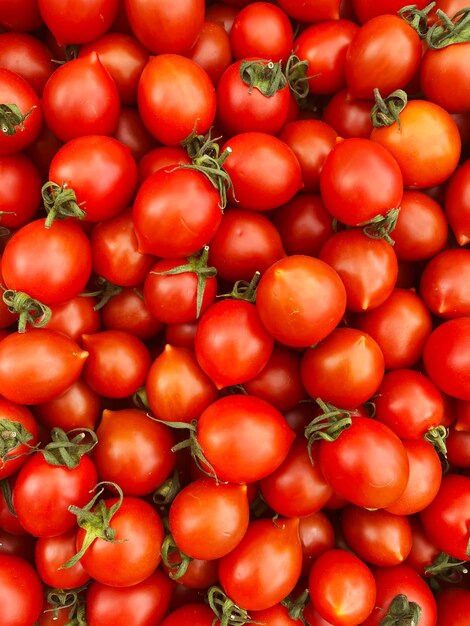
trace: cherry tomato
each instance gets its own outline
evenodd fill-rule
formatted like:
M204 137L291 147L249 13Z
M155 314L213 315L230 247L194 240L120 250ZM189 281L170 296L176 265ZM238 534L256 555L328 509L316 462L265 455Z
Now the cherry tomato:
M29 451L33 449L37 442L39 432L38 425L31 411L26 407L8 400L4 398L0 398L0 427L3 439L2 446L0 466L0 481L16 472L28 459L27 455Z
M449 588L440 592L437 597L437 619L436 626L458 626L464 623L467 618L470 605L470 592L468 589L458 588L453 589Z
M143 286L138 286L134 288L129 287L124 289L110 299L101 310L101 316L104 330L115 330L128 331L137 337L142 340L150 339L159 333L163 327L163 323L156 319L151 313L142 296Z
M302 575L307 576L315 559L322 553L335 547L335 531L333 526L326 514L321 510L309 515L301 518L299 524L299 532L303 553Z
M40 579L32 565L20 556L0 554L0 569L2 573L0 583L0 617L4 626L22 626L28 624L34 624L40 614L43 602L43 589Z
M340 4L340 0L305 0L300 4L295 0L280 0L279 5L290 17L303 22L314 22L326 20L334 20L339 18Z
M346 138L351 138L355 137L360 138L369 139L371 133L373 128L370 115L372 105L371 100L362 98L353 98L347 89L343 89L338 91L329 101L326 105L323 111L322 120L335 129L339 136Z
M38 573L43 582L47 585L53 588L66 589L73 589L89 583L90 577L79 561L72 568L60 568L64 563L74 556L75 552L75 545L76 529L73 527L69 530L53 537L41 537L36 541L34 557L35 565Z
M188 54L189 58L193 60L204 69L216 87L222 75L232 61L232 51L229 36L222 24L209 19L206 12L206 18L196 42Z
M1 17L0 24L3 28L8 30L25 32L34 31L38 29L44 24L38 7L37 0L20 0L20 2L12 5L9 0L2 0L1 5Z
M462 246L466 244L470 241L470 208L468 191L470 184L470 159L466 159L462 164L451 176L446 186L444 204L445 212L449 225L455 236L459 245Z
M420 294L431 313L445 319L450 319L470 316L470 293L467 293L468 278L470 270L470 252L465 249L448 249L435 256L427 263L421 276L420 285Z
M100 313L95 309L98 303L97 298L78 296L59 304L53 305L50 307L52 314L50 319L47 324L47 329L57 331L65 334L81 345L83 334L98 332L101 328L101 320Z
M34 89L40 98L42 94L45 83L56 67L51 58L51 52L44 43L35 37L26 33L14 32L3 32L0 37L0 45L1 67L16 73L23 77Z

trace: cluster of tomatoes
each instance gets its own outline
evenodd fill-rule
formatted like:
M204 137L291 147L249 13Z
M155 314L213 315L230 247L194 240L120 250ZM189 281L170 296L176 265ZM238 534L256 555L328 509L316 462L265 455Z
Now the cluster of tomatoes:
M0 458L0 621L2 626L239 626L250 623L268 626L468 626L470 622L470 325L470 9L460 0L404 5L403 0L280 0L270 2L241 0L0 0Z

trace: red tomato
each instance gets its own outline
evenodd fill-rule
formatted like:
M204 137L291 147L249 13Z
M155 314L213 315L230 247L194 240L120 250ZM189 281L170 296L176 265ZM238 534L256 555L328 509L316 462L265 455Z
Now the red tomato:
M50 319L47 324L48 329L60 332L68 336L81 345L83 334L98 332L101 328L101 320L100 313L95 308L98 302L96 298L92 297L84 297L79 295L67 301L50 307L52 314Z
M136 104L138 84L141 74L149 58L148 51L133 37L124 33L103 32L102 36L95 40L90 38L88 43L80 47L79 58L86 56L93 51L97 53L103 66L110 74L117 86L122 104Z
M109 527L115 531L115 541L104 540L100 537L96 538L84 553L80 560L84 568L95 581L113 587L129 587L143 582L153 573L160 562L160 550L164 534L163 524L152 505L140 498L125 496L120 507L111 518ZM78 528L76 543L77 551L82 548L86 533L83 528ZM108 509L118 502L118 498L110 498L103 501Z
M409 368L416 364L422 357L424 346L432 330L432 322L430 313L423 301L411 290L396 288L385 302L375 309L354 316L353 326L369 334L378 344L383 354L386 369Z
M463 624L468 617L470 605L470 592L468 589L458 588L453 589L449 588L440 592L437 597L437 619L436 626L459 626Z
M409 477L409 462L405 447L399 438L388 427L373 419L364 417L353 417L351 426L342 432L335 441L321 441L320 446L320 467L327 481L336 493L354 504L368 508L384 508L392 504L405 490ZM367 455L363 454L364 449L368 451Z
M43 587L34 567L24 559L14 555L0 554L0 569L2 573L0 583L0 615L3 626L23 626L27 624L34 624L40 614L43 602Z
M186 164L193 163L186 150L180 146L176 147L164 146L159 146L146 153L138 163L138 181L140 186L144 180L157 171L165 167L170 166Z
M24 225L33 218L41 202L41 190L42 182L39 172L33 162L24 154L20 152L10 155L0 156L0 174L3 182L0 191L0 224L6 228L17 228Z
M363 626L379 626L381 621L388 615L392 603L397 597L403 595L407 597L403 600L404 607L393 614L395 619L404 618L413 619L421 626L436 626L436 603L433 595L426 583L414 570L402 564L391 567L374 568L373 572L377 588L377 596L374 610L370 616L363 622ZM419 606L422 611L418 617L418 611L415 606L407 607L405 600ZM398 605L402 604L401 599L396 601ZM410 618L410 609L412 617Z
M260 132L249 132L235 135L223 146L222 151L228 148L232 151L224 164L224 168L229 175L233 185L233 197L239 208L261 211L265 211L276 208L291 199L302 188L301 170L298 160L289 146L283 141L269 134ZM262 164L263 176L259 174L260 163Z
M131 623L135 626L147 626L151 624L159 624L168 611L174 584L160 569L156 569L150 576L140 583L132 586L122 588L109 586L95 581L88 588L86 598L86 613L88 626L126 626ZM139 607L138 611L135 610L137 605Z
M435 498L425 509L420 512L420 517L425 531L433 543L442 551L457 559L464 561L468 559L468 546L470 535L470 505L470 478L466 476L448 474L443 476L440 488Z
M190 423L193 419L197 419L204 409L217 399L218 394L215 385L200 367L192 350L167 344L160 355L156 358L150 367L146 381L146 392L150 409L155 416L163 421L174 422L180 421Z
M460 317L443 323L434 330L427 340L424 349L423 357L426 370L430 378L439 389L450 396L465 400L470 400L470 353L468 349L470 342L470 318Z
M309 92L313 94L334 94L346 86L346 54L359 28L354 22L344 19L332 19L319 22L309 26L295 39L295 53L301 61L307 61L308 65L307 74Z
M208 478L194 481L182 489L173 501L169 511L169 529L177 546L184 554L197 559L219 559L235 549L242 539L248 527L249 519L249 508L246 485L238 485L230 483L222 484Z
M466 431L457 430L452 425L445 440L446 445L448 462L453 466L461 468L470 468L470 433Z
M355 137L369 139L371 133L373 128L370 115L372 104L371 100L360 98L353 98L346 88L337 92L327 103L323 111L322 120L335 129L339 136L346 138L351 138Z
M292 591L300 575L302 560L302 551L298 532L299 520L295 518L277 518L276 520L262 519L251 522L242 540L234 550L220 560L219 575L221 585L227 595L239 606L250 611L267 609L278 603Z
M265 367L273 351L274 339L264 327L257 307L253 304L244 300L236 299L226 299L215 303L203 314L198 324L195 340L195 353L199 364L204 371L213 381L218 389L232 385L240 384L253 378Z
M197 438L206 459L210 464L219 480L233 482L254 482L272 473L284 460L295 437L282 414L270 404L261 399L247 395L232 395L218 399L206 408L199 418L197 426ZM256 455L253 454L253 442L256 442ZM237 428L232 427L237 423Z
M107 330L98 333L82 336L83 344L89 355L85 365L83 374L86 381L98 394L109 398L124 398L130 396L138 390L145 382L151 361L149 351L142 341L127 331Z
M159 333L163 327L163 323L153 317L142 296L143 285L133 288L125 288L109 300L101 310L101 315L103 326L106 330L117 330L126 331L126 330L140 339L145 340L153 337Z
M138 88L138 109L145 126L158 141L168 146L176 146L193 132L205 134L211 126L215 116L216 104L215 88L205 70L192 60L177 54L161 54L152 57L142 72Z
M1 447L0 468L0 481L16 472L28 459L27 454L37 443L38 439L38 425L33 415L29 409L4 398L0 398L0 431L3 439Z
M363 311L375 308L387 300L394 288L398 277L398 265L396 255L392 246L385 240L368 238L360 229L350 229L336 233L325 243L320 252L319 258L335 269L339 275L345 286L347 295L346 309L350 311Z
M214 622L214 613L208 605L201 602L191 602L179 607L169 613L161 623L160 626L217 626L221 623L218 621Z
M352 6L359 22L363 23L379 15L390 14L395 15L404 5L402 0L382 0L376 3L372 3L368 0L352 0ZM418 9L423 9L427 4L426 0L419 0L415 4Z
M38 329L23 333L13 332L0 342L0 394L11 401L23 404L36 404L49 401L66 391L79 377L88 354L76 342L62 334L52 330Z
M335 145L337 138L337 133L331 126L319 120L311 119L302 119L287 123L278 135L292 150L300 163L303 186L301 192L318 192L320 187L320 173L326 157Z
M403 181L400 169L395 159L386 149L372 141L360 138L353 138L340 141L326 157L320 177L320 188L323 201L328 211L339 221L350 226L362 225L377 216L386 214L390 209L399 207L403 193Z
M16 73L23 77L33 88L40 98L42 94L45 83L56 67L51 58L51 52L44 43L35 37L26 33L14 32L3 32L0 37L0 47L1 67Z
M139 41L151 52L157 55L168 53L187 54L196 41L202 27L204 19L204 0L164 0L156 3L145 0L125 0L126 13L132 30Z
M136 189L137 175L136 165L129 148L114 138L97 135L87 135L68 141L56 154L52 160L49 171L49 180L61 187L71 188L75 192L76 201L85 212L85 221L98 222L114 217L128 207ZM56 197L56 192L52 191L52 197Z
M410 82L420 67L422 52L421 40L417 32L407 22L397 15L379 15L366 22L356 33L346 53L346 75L348 88L353 97L364 98L372 98L376 87L384 95L388 95L395 90L402 88Z
M319 511L329 500L333 492L321 473L318 461L318 447L314 447L309 453L306 440L299 439L293 443L287 456L279 467L260 481L259 485L262 496L269 506L277 513L286 517L304 517Z
M346 293L343 283L336 272L324 262L309 256L292 255L278 261L268 268L262 277L258 286L256 304L262 323L270 334L279 342L294 347L306 347L324 339L339 323L345 311ZM302 291L297 288L298 284L302 284Z
M340 0L305 0L300 4L295 0L279 0L280 6L290 17L303 22L314 22L332 19L338 19L340 10Z
M89 499L90 493L97 481L97 474L95 466L88 456L82 456L78 464L72 469L59 465L53 465L49 463L41 452L37 452L22 466L13 490L13 504L19 520L23 527L32 535L38 537L54 537L76 527L76 518L68 509L71 504L80 507L85 505ZM41 497L36 497L39 492Z
M2 0L0 4L0 12L1 16L0 20L0 24L4 29L8 30L25 32L34 31L38 29L44 24L37 4L37 0L21 0L13 5L9 0Z
M427 263L421 276L420 285L420 295L432 314L446 319L450 319L470 316L470 293L467 286L470 275L470 252L466 249L448 249L435 256Z
M79 561L72 568L60 568L64 563L74 556L75 550L76 527L74 526L69 530L53 537L41 537L36 541L35 550L35 565L38 573L44 583L50 587L67 590L77 588L87 584L90 579L89 575L83 568Z
M60 139L65 142L84 135L112 135L115 131L118 123L120 106L119 92L113 80L101 63L96 52L92 52L88 56L70 61L56 69L45 85L42 102L45 121L53 133Z
M373 575L365 563L353 554L344 550L334 549L323 553L314 561L309 575L308 584L311 602L321 616L339 626L352 626L363 622L370 614L374 607L376 596L376 587Z
M14 115L7 120L3 111L0 119L2 126L2 131L0 135L0 155L14 154L28 147L39 135L43 119L39 98L31 85L21 75L2 67L0 71L0 102L7 105L14 105L18 108L13 110Z
M315 347L308 348L304 353L301 365L301 375L302 381L311 398L320 398L325 401L343 409L353 409L370 399L376 392L382 380L384 373L384 359L380 348L373 338L365 333L352 328L338 328L333 331ZM341 381L341 385L331 385L332 380Z
M135 160L138 161L158 144L157 142L144 125L142 121L139 113L136 107L130 106L123 106L121 109L117 127L113 137L125 145L130 149Z
M299 524L299 533L302 546L303 556L302 575L307 576L315 559L322 553L335 547L335 531L333 526L326 514L321 510L309 515L301 518Z
M470 178L470 159L464 161L460 167L456 170L450 178L446 186L444 203L445 211L449 225L453 232L460 246L467 244L470 240L470 204L469 200Z
M118 8L118 0L90 0L78 6L73 4L73 0L57 2L57 0L37 0L43 20L60 45L69 44L79 44L91 41L104 34L111 26L116 16Z
M206 17L198 38L196 42L188 54L189 58L194 61L204 69L216 87L224 71L232 63L232 53L229 36L222 24L209 19L206 12Z
M423 100L414 100L408 102L399 115L399 120L389 125L374 128L370 136L371 140L378 143L384 147L393 155L401 169L404 186L408 188L423 189L437 185L447 180L454 171L459 161L461 149L461 140L457 125L448 112L434 103Z

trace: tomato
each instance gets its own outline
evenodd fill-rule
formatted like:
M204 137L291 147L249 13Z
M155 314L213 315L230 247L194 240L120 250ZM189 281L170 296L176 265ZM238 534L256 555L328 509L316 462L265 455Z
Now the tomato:
M175 456L170 449L175 442L172 434L167 427L151 419L145 412L138 409L124 409L113 411L105 409L96 432L99 441L93 450L93 458L100 480L118 483L125 495L142 496L152 493L171 474L175 465Z
M247 395L233 395L220 398L208 406L199 417L197 425L197 440L201 447L205 458L212 467L218 480L233 482L254 482L272 473L284 460L295 437L282 414L271 405L262 399ZM256 442L256 456L253 455L253 442ZM236 424L237 428L232 427Z
M400 167L403 177L404 187L421 189L437 185L447 180L454 171L459 161L461 148L461 140L457 125L448 112L441 107L425 100L414 100L408 102L404 108L399 114L399 120L389 125L374 128L370 136L371 140L383 146L393 155Z
M338 90L328 102L323 110L322 121L328 124L335 129L339 136L346 138L351 138L355 137L369 139L371 133L373 128L370 117L371 107L371 100L362 98L353 98L347 89Z
M363 561L355 555L344 550L335 549L322 553L313 564L309 576L308 585L311 601L313 605L322 617L340 626L351 626L360 623L369 616L373 609L376 596L376 588L373 575Z
M394 288L398 277L398 265L396 255L392 246L384 240L367 237L360 229L349 229L337 233L327 240L320 251L319 258L335 269L338 273L345 286L347 295L346 309L350 311L363 311L375 308L387 300Z
M278 136L282 140L292 149L300 164L303 184L301 192L318 192L320 185L320 174L325 158L334 146L337 139L337 133L331 126L319 120L311 119L303 119L290 122L285 125Z
M2 0L0 6L1 10L0 12L1 16L0 23L3 29L15 31L27 32L37 30L44 24L37 4L37 0L20 0L20 2L12 5L10 0Z
M439 558L440 552L426 534L420 520L419 516L412 516L409 518L412 531L412 548L404 564L415 570L418 574L424 578L429 576L425 569L432 566L435 560Z
M470 293L466 293L467 277L470 267L470 257L467 249L449 249L442 252L431 259L425 267L420 279L420 294L430 311L435 315L447 319L470 316Z
M189 58L194 61L204 69L216 87L223 73L232 62L232 53L229 36L222 24L208 18L206 10L206 20L205 20L196 42L188 54Z
M290 100L290 91L286 81L280 83L281 66L279 62L275 64L271 61L260 60L256 57L233 62L224 72L217 85L217 122L226 137L231 137L240 133L257 131L276 135L286 122Z
M361 24L379 15L388 14L396 14L404 5L403 0L382 0L376 3L370 3L369 0L352 0L352 5L355 14ZM423 9L427 4L426 0L419 0L415 4L418 9Z
M168 53L187 54L196 41L202 27L204 19L204 0L163 0L156 4L147 0L126 0L125 5L127 16L133 32L138 40L151 52L157 55Z
M157 142L144 125L141 119L137 108L133 106L123 106L121 109L117 127L113 137L125 145L130 149L135 160L138 161L146 154L156 146Z
M206 590L210 587L218 583L218 559L207 560L195 559L191 559L187 565L187 569L181 576L179 571L178 576L174 582L178 583L177 588L189 593L193 590L197 592L202 590ZM170 565L162 564L163 569L172 577L173 577L183 561L180 551L169 552L167 558ZM174 593L172 599L173 605L175 605L176 593ZM190 602L189 595L185 601Z
M145 340L153 337L159 333L163 327L163 323L153 317L142 296L143 286L138 286L134 288L128 287L113 296L104 306L101 310L101 316L104 329L109 330L117 330L126 331L126 330L140 339Z
M163 620L159 626L217 626L221 623L218 621L214 622L214 613L210 607L206 604L201 602L191 602L170 612Z
M50 164L57 151L58 151L63 144L44 123L37 138L25 149L25 153L35 164L44 181L47 180Z
M110 541L97 537L80 558L83 567L95 581L113 587L129 587L143 582L153 573L160 562L160 550L164 533L162 521L152 506L143 499L130 496L125 496L120 507L112 516L109 528L115 530L115 541ZM76 543L77 550L81 550L87 532L82 528L78 528ZM102 501L108 509L118 502L118 498L109 498Z
M52 160L49 171L49 180L59 186L73 189L80 208L85 211L85 221L98 222L114 217L128 207L136 188L137 174L136 165L129 148L114 138L98 135L87 135L68 141L56 154ZM58 201L58 191L52 190L52 199Z
M27 80L17 73L1 67L0 72L0 103L8 105L15 105L18 109L13 111L14 115L7 120L3 111L1 117L2 131L0 135L0 155L7 155L16 153L28 147L39 136L43 120L42 110L38 96ZM6 130L2 129L5 125Z
M420 517L425 531L433 543L442 551L459 560L468 560L469 528L470 477L453 474L443 476L440 488L435 498L425 509L420 512Z
M302 517L299 523L299 533L302 546L303 556L302 575L307 576L315 559L322 553L335 547L335 531L333 526L326 514L320 510L315 513Z
M300 618L290 618L288 610L283 604L277 604L265 610L257 611L250 611L250 616L254 622L268 626L298 626L302 623Z
M470 432L459 430L452 426L449 430L446 438L447 458L448 462L453 466L461 468L470 468Z
M304 0L301 5L295 0L279 0L280 6L290 17L303 22L314 22L339 18L340 4L340 0Z
M38 4L43 20L56 39L59 45L70 44L81 44L91 41L104 34L111 26L116 16L118 7L118 0L89 0L78 7L74 7L67 2L58 2L54 0L38 0Z
M403 192L403 181L401 171L394 157L383 147L369 140L360 138L350 138L339 142L326 157L320 177L320 188L323 201L328 211L339 221L350 226L362 225L377 216L386 214L390 209L399 207Z
M144 300L154 318L164 323L185 323L194 321L212 305L216 298L217 286L216 272L214 268L209 269L202 256L196 254L193 258L163 259L158 261L152 266L145 279L143 291ZM208 255L203 252L206 261Z
M440 390L449 395L464 400L470 400L470 372L467 362L467 345L470 340L470 318L460 317L443 323L435 329L426 341L423 354L424 364L429 377Z
M244 389L250 394L261 398L271 403L282 412L289 411L308 396L302 383L300 370L301 356L298 352L275 344L268 362L258 375L243 384Z
M446 186L444 204L445 212L449 225L455 236L459 245L462 246L466 244L470 241L470 204L469 200L470 178L470 159L466 159L462 164L451 176Z
M421 626L436 626L436 603L433 595L426 583L414 570L403 564L391 567L374 568L373 572L377 588L377 596L374 610L370 616L363 622L363 626L379 626L380 622L389 614L391 604L397 596L404 595L409 603L416 603L422 611L419 617L415 609L411 614L411 618L409 610L394 613L395 620L401 617L413 619Z
M302 187L301 171L299 163L294 153L286 143L278 138L263 132L246 132L234 136L223 146L222 151L230 148L231 152L224 164L224 168L228 173L233 185L233 197L239 208L261 211L265 211L276 208L291 199ZM258 170L262 163L262 176Z
M90 335L82 335L83 344L89 355L84 368L83 374L86 381L98 394L109 398L124 398L130 396L144 384L151 361L149 351L142 341L127 331L111 330L106 330Z
M290 255L304 255L317 257L323 244L333 235L333 218L326 210L320 196L316 194L299 194L274 211L272 219L281 237L284 250Z
M233 208L228 208L224 213L220 224L209 245L209 263L217 268L217 277L232 282L239 280L250 281L257 270L262 273L277 260L285 256L280 234L271 221L265 215L252 211Z
M45 83L56 67L51 58L51 52L43 42L31 35L25 33L15 32L3 32L0 37L0 45L1 67L16 73L23 77L34 89L40 98L42 94Z
M298 518L277 518L276 520L266 519L252 521L242 540L234 550L220 560L219 575L221 585L227 595L239 606L248 610L262 610L272 607L286 597L293 589L300 575L302 560L302 553L298 531L299 522Z
M143 70L138 84L138 109L145 126L158 141L168 146L176 146L194 131L200 134L206 133L211 126L215 116L216 104L215 89L206 71L192 60L177 54L162 54L151 58Z
M23 153L19 152L11 155L0 156L0 173L3 183L0 192L0 224L6 228L17 228L24 225L33 218L41 202L41 187L42 183L40 175L34 163Z
M262 496L269 506L277 513L286 517L304 517L319 511L329 500L333 492L324 478L319 467L318 458L318 447L313 447L309 454L306 440L298 439L292 445L287 456L279 467L260 481L259 485Z
M65 334L81 345L81 339L83 334L98 332L101 328L101 320L100 313L95 308L98 303L96 298L78 296L64 302L50 307L52 315L47 324L47 329L57 331Z
M361 331L351 328L338 328L333 331L315 347L309 348L304 352L301 365L301 377L306 390L313 399L320 398L324 401L345 409L352 409L367 401L374 395L382 381L384 373L384 359L380 348L373 338ZM343 385L332 387L330 380L341 380Z
M94 430L96 424L101 415L102 403L101 397L85 382L83 378L79 378L61 394L48 401L34 405L34 413L40 422L49 429L57 427L67 431L77 428L87 428Z
M151 624L159 624L168 611L172 592L174 584L160 569L156 569L152 574L142 582L132 586L123 588L113 587L94 581L88 588L86 598L86 610L87 622L89 626L125 626L131 623L135 626L147 626Z
M148 51L133 37L124 33L107 32L102 34L98 39L90 38L88 43L80 47L78 58L85 57L93 51L97 53L103 66L110 74L116 84L122 104L136 104L138 84L141 74L149 58Z
M38 573L45 584L53 588L66 589L73 589L89 583L90 577L79 562L70 568L61 568L62 564L75 555L75 542L76 530L74 526L71 529L59 535L52 537L41 537L36 541L35 550L35 565Z
M145 154L138 163L138 175L139 187L143 181L158 170L168 166L187 164L193 163L186 150L180 146L176 147L164 146L158 146Z
M418 33L404 20L397 15L380 15L371 19L361 26L354 37L347 51L345 66L348 89L354 97L365 98L372 98L376 87L384 96L388 96L392 92L405 86L410 82L420 67L422 52L421 42Z
M240 384L256 376L266 365L273 351L274 339L264 327L257 307L248 301L237 299L226 299L215 303L203 314L199 322L195 339L195 353L199 364L204 371L213 381L218 389L232 385Z
M224 484L217 483L210 479L200 479L192 482L181 490L171 504L169 515L169 527L177 547L185 554L193 558L202 559L219 559L233 550L241 541L247 529L249 521L249 510L246 485Z
M40 615L43 601L43 590L41 582L34 568L24 559L18 556L4 554L0 554L0 569L2 573L0 583L0 617L4 626L22 626L33 624Z
M400 215L393 233L394 245L394 250L399 260L412 261L418 261L430 258L446 247L449 229L445 214L440 205L428 195L420 191L404 190L400 208Z
M450 588L440 592L437 597L437 626L458 626L464 623L467 618L470 605L470 591L459 587L454 589Z
M84 135L112 135L116 129L118 123L120 106L119 92L112 78L103 66L96 52L91 52L88 56L70 61L56 69L45 85L43 96L43 108L45 121L53 133L60 139L65 142Z
M353 504L367 508L384 508L392 504L405 490L409 476L409 462L405 447L396 434L384 424L367 417L353 417L351 426L342 432L335 441L321 441L320 446L320 467L327 481L335 492ZM365 449L369 450L367 456L362 453Z
M13 332L0 342L0 394L9 400L22 404L36 404L49 401L66 391L79 377L88 354L76 342L62 334L52 330L45 329L30 330L25 333Z
M214 383L204 372L199 365L193 351L183 347L176 347L167 343L162 352L153 362L149 370L146 382L146 393L151 411L158 418L164 421L173 422L181 421L190 423L193 419L197 419L204 409L217 399L218 394Z
M37 442L39 432L38 425L31 411L26 407L8 400L4 398L0 398L0 429L3 441L1 446L0 469L0 481L16 472L28 459L27 454L33 449Z
M416 364L422 356L425 344L432 330L432 323L431 316L425 304L413 290L395 288L385 302L376 308L354 316L353 326L369 334L378 344L383 354L386 369L408 368Z
M165 258L175 258L188 256L196 253L214 237L222 217L220 195L210 181L202 172L191 169L184 169L175 165L169 169L160 169L146 179L138 190L133 207L133 217L139 252L150 254Z
M334 94L346 86L346 57L347 51L359 28L354 22L344 19L332 19L310 25L297 36L295 40L296 54L301 61L307 61L308 65L307 71L309 92L315 94Z
M263 324L271 335L278 341L289 346L298 347L306 347L324 339L339 323L345 311L346 299L346 292L343 284L335 270L321 260L302 255L291 255L274 263L262 276L257 289L256 306ZM302 291L297 288L298 284L302 284Z

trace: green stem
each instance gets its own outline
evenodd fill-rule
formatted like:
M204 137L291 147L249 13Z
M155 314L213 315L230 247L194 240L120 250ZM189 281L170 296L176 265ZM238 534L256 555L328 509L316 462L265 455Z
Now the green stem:
M75 190L68 188L65 182L61 186L51 181L47 181L43 186L41 192L47 216L45 224L45 228L50 228L55 219L65 219L71 217L81 220L86 219L86 213L77 202Z
M306 427L304 434L308 441L308 451L311 462L313 463L313 459L311 451L314 442L321 440L331 442L336 440L341 434L345 430L351 426L352 421L350 412L336 407L317 398L316 401L322 411L322 413L313 419Z
M285 88L287 84L287 80L282 70L282 66L281 62L277 62L262 60L256 60L252 61L242 61L240 67L240 79L248 86L250 94L254 88L267 97L273 97L279 91Z
M430 429L424 434L425 440L429 442L436 450L437 452L445 458L447 458L447 454L446 439L448 435L448 429L441 425Z
M461 580L463 574L467 574L469 565L468 561L461 561L448 555L442 551L434 560L432 564L425 568L426 575L437 578L444 581L458 584Z
M421 10L415 5L408 5L401 8L398 12L398 16L408 23L418 34L421 39L425 39L428 31L428 19L430 11L436 6L436 2L432 2Z
M309 80L315 76L307 76L309 64L307 60L301 61L299 57L294 54L291 54L286 63L285 69L285 73L289 87L298 103L305 100L309 93Z
M79 294L83 297L94 297L98 298L98 302L94 305L93 310L98 311L102 309L109 301L113 297L122 292L123 287L115 284L102 277L98 277L95 282L98 288L96 291L83 293Z
M13 505L11 485L7 477L0 480L0 488L4 499L8 509L11 514L15 517L17 517L17 515Z
M402 594L398 594L392 601L386 616L380 621L379 626L418 626L422 612L421 608L417 603L409 601L406 595Z
M33 439L33 435L21 423L7 419L0 419L0 455L1 467L4 467L5 463L12 460L35 451L38 448L35 446L30 446L28 442ZM9 454L20 445L25 445L28 449L21 454L14 455Z
M468 43L470 40L470 7L466 7L459 11L451 18L439 8L435 13L438 19L429 29L426 36L426 42L429 49L441 49L450 45L461 43Z
M251 303L255 303L256 299L256 292L257 286L261 276L259 271L256 271L252 278L250 282L244 280L240 280L235 283L231 292L226 294L221 294L217 297L222 298L230 298L238 300L244 300Z
M408 99L406 92L402 90L396 90L383 99L377 87L374 91L375 104L371 111L371 120L374 127L378 128L386 126L390 126L397 122L399 129L401 124L399 114L403 111L406 106Z
M181 489L181 483L178 470L176 468L170 477L169 477L153 492L152 497L153 502L161 509L166 507L171 504L174 499Z
M79 464L82 456L89 453L97 444L98 440L95 432L87 428L78 428L71 430L66 433L61 429L56 427L51 430L51 442L47 444L44 448L39 450L50 465L65 467L72 469L76 468ZM69 436L73 433L79 433L70 439ZM87 436L91 439L88 441L84 441Z
M235 604L224 592L219 586L211 586L207 593L207 599L209 604L221 626L242 626L246 624L259 624L262 623L251 620L246 610Z
M9 136L15 135L18 131L20 132L24 130L24 122L37 106L34 106L27 112L23 115L16 104L0 104L0 128L2 133Z
M163 541L161 550L162 562L169 570L169 575L173 580L177 580L182 577L186 573L190 563L193 559L181 551L176 544L171 534L167 534ZM179 561L175 562L170 562L170 555L174 554L178 552Z
M52 315L51 309L46 305L31 297L26 293L8 289L3 292L2 298L8 309L11 313L19 316L18 321L18 332L23 333L26 329L26 325L29 324L35 328L41 328L47 325Z
M365 235L373 239L385 239L390 245L394 245L394 240L390 237L390 233L395 229L400 210L399 208L390 208L385 216L379 215L368 222L358 225L363 227L363 231Z

